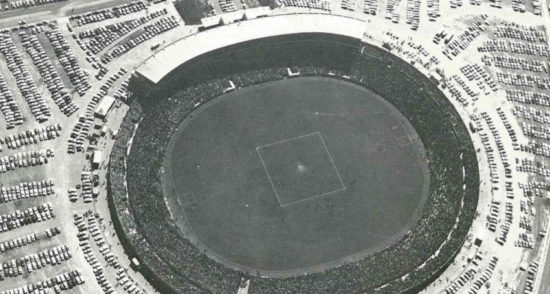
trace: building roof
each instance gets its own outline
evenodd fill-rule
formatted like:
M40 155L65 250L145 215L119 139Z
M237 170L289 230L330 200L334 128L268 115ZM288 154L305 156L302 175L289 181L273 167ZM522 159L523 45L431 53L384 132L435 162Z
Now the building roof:
M234 44L257 39L280 35L300 33L325 33L342 35L361 39L366 28L364 21L347 17L323 14L312 15L300 14L258 18L221 26L196 34L185 37L163 48L143 62L136 70L139 74L155 84L172 71L185 62L202 54ZM234 26L239 26L238 31Z
M105 117L113 105L116 99L114 97L110 96L104 96L97 106L95 112L96 115L100 117Z
M270 8L265 6L261 6L256 8L248 9L244 10L245 18L248 19L252 19L263 16L268 16L270 13Z
M101 162L103 158L103 152L98 150L95 150L93 154L93 158L92 163L95 164L99 165Z
M206 17L201 19L201 23L204 28L209 28L222 24L221 21L221 17L218 15L213 15L215 16Z

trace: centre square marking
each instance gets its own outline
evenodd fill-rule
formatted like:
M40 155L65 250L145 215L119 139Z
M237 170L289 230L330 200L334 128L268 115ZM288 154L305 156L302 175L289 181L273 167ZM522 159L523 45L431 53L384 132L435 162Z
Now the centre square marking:
M273 143L256 147L256 150L259 156L280 206L284 207L298 203L316 199L322 197L327 196L346 189L339 172L320 132L312 133Z

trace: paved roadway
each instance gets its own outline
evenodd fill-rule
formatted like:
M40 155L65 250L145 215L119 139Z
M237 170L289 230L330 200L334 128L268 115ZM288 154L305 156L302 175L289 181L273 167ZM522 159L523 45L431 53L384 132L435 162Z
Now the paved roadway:
M18 25L19 21L23 20L28 23L53 20L57 18L81 13L110 7L130 2L131 0L70 0L49 4L27 8L11 10L0 12L0 29Z
M537 277L537 282L540 283L538 288L535 288L535 291L532 293L545 294L550 294L550 279L546 278L550 275L550 257L549 259L550 251L550 237L548 233L542 241L546 246L542 245L541 250L547 250L541 253L546 255L542 257L540 264L541 268L539 270ZM540 209L548 207L548 204L547 204L543 206Z

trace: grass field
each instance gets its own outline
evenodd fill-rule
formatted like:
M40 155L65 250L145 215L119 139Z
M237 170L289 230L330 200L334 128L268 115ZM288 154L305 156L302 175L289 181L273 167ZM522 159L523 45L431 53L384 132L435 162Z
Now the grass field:
M165 158L163 182L169 208L176 222L189 239L213 258L231 267L270 276L286 276L305 271L313 272L351 261L381 249L403 235L414 223L429 192L429 175L423 147L415 131L405 118L391 105L365 88L340 80L313 77L284 80L243 89L216 99L201 107L183 122L170 141Z

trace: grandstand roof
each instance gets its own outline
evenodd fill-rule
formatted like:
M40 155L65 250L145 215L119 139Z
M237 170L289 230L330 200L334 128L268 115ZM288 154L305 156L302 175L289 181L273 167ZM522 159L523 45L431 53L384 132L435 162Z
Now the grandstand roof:
M251 40L279 35L301 33L325 33L342 35L360 39L364 30L364 21L347 17L319 14L315 15L297 14L255 19L218 27L183 38L163 48L143 62L136 70L139 74L156 84L166 75L188 60L213 50L234 44ZM240 26L237 31L234 26Z

